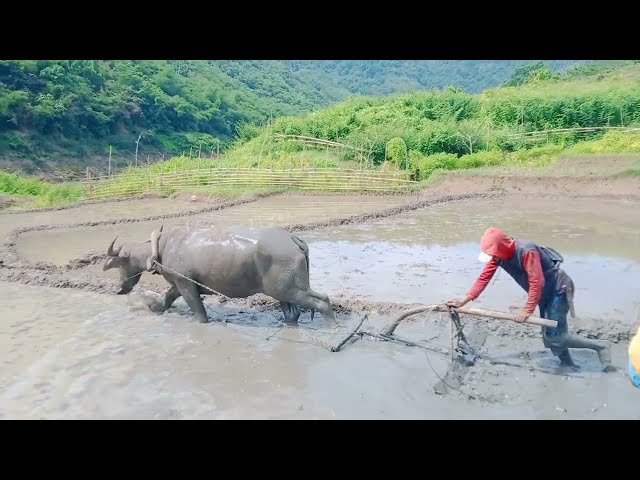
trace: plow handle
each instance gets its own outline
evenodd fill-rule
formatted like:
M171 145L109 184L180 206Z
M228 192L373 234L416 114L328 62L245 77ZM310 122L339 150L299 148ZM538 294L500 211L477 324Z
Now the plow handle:
M392 335L395 330L401 321L410 316L427 311L433 311L449 313L450 309L445 303L441 305L434 305L419 307L405 312L401 314L389 325L382 330L385 335ZM509 313L476 308L470 308L463 307L455 309L457 312L475 316L509 320L516 322L517 315ZM555 328L557 327L557 321L540 318L531 316L522 323L524 323Z
M462 307L455 309L460 313L464 313L470 315L494 318L497 319L501 319L510 320L515 322L517 315L509 313L476 308L470 308ZM557 321L531 316L522 323L525 323L553 328L557 328ZM438 311L448 311L448 307L446 306L438 307Z

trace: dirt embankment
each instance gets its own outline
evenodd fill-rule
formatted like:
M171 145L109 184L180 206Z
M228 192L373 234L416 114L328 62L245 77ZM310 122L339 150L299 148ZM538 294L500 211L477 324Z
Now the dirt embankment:
M289 231L296 232L308 231L333 226L363 223L440 203L472 198L480 199L513 194L540 195L562 197L598 196L603 197L619 197L640 200L640 179L633 177L612 177L605 175L588 175L589 168L585 167L586 175L554 175L548 171L538 174L517 174L513 175L493 173L453 174L444 180L418 192L406 195L406 203L380 211L312 223L284 225ZM205 202L206 206L200 209L135 218L123 218L100 221L90 221L61 225L40 225L16 228L0 243L0 279L25 284L78 289L87 291L112 294L119 287L116 281L96 276L84 271L84 267L101 262L105 257L105 252L88 252L85 256L73 260L63 267L45 263L34 263L17 255L16 246L25 232L138 222L187 216L219 210L250 202L254 202L270 194L263 194L232 200L218 199L195 196L192 201ZM361 312L376 312L391 316L412 306L404 304L385 303L338 297L332 300L338 310ZM617 341L627 339L630 332L621 330L621 326L611 325L588 325L580 333L587 336ZM276 303L263 295L237 302L243 305L261 308L276 308ZM496 322L482 319L478 322L486 324L498 334L513 333L505 322ZM77 206L57 208L82 208ZM159 294L165 289L155 289ZM538 335L530 332L524 335Z
M455 177L437 186L432 190L444 193L455 194L459 192L467 192L471 190L505 193L513 193L531 195L550 195L562 197L591 197L614 198L640 198L640 182L634 178L627 178L623 177L615 178L602 177L590 178L560 177L512 177L504 175L478 175L465 177Z

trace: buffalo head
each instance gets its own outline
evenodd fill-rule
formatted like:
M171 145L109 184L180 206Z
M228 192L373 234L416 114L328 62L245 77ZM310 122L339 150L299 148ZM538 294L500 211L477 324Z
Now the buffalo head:
M115 268L119 269L120 275L121 287L117 294L129 294L138 282L143 272L147 270L147 260L152 252L151 243L149 239L142 243L126 244L113 248L118 237L116 236L107 249L107 257L103 266L103 271ZM163 230L161 226L160 232Z
M145 268L137 268L137 263L131 255L131 248L127 245L122 245L114 250L115 241L118 237L116 236L108 248L107 253L107 258L103 266L103 271L118 267L120 273L121 287L117 294L128 294L135 286L139 281L140 277Z

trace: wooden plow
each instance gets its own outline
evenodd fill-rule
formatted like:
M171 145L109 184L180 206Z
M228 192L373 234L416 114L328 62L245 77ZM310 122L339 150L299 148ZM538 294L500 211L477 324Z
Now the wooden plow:
M445 395L450 388L455 390L461 385L468 366L473 366L480 356L478 352L487 339L487 333L481 329L476 329L467 337L463 331L463 327L460 317L460 313L472 316L514 321L518 323L516 314L476 308L455 308L443 304L425 306L406 311L397 316L392 322L377 333L363 331L359 330L368 316L362 318L356 328L342 341L336 346L329 349L333 352L339 352L348 342L354 343L365 336L375 338L379 340L396 342L408 346L415 346L446 355L451 355L452 364L446 375L433 387L436 394ZM434 347L424 343L414 341L399 337L394 332L402 321L410 317L425 312L440 312L449 313L451 322L451 346L450 350ZM553 328L557 327L557 321L530 316L523 323Z

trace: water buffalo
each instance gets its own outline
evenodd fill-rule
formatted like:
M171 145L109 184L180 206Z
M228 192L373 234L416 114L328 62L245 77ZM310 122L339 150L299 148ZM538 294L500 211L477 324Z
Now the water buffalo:
M212 295L211 291L187 279L191 279L230 298L245 298L255 294L262 293L279 301L286 323L297 322L300 315L300 307L310 309L312 318L315 310L319 311L328 322L336 324L329 296L314 291L310 288L309 275L309 248L305 241L280 227L235 227L224 229L213 226L183 225L164 233L161 229L152 233L151 240L114 247L117 236L109 246L103 269L120 268L121 288L118 294L128 294L138 282L143 272L148 271L162 275L172 287L165 294L163 304L151 305L151 310L159 312L167 310L179 296L183 297L198 321L207 322L208 318L200 295Z

